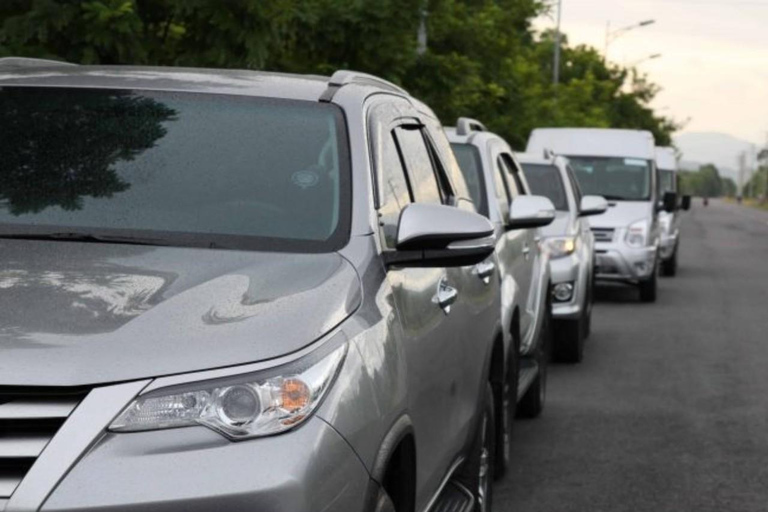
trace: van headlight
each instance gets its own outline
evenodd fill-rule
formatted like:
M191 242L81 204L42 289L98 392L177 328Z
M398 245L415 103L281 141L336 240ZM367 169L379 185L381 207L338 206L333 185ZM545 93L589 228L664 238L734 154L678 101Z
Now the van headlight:
M625 240L627 244L632 247L646 247L648 239L649 229L647 220L643 219L632 223L628 228Z
M134 400L114 421L109 428L112 432L134 432L202 425L212 429L232 440L239 440L281 433L299 425L311 415L332 383L346 354L347 345L345 344L319 359L288 366L281 370L264 372L156 390Z
M668 214L664 215L659 215L659 224L661 229L664 234L669 234L671 231L672 219L671 215Z
M568 236L570 237L552 237L544 240L545 249L550 253L551 258L556 259L568 256L574 253L577 242L576 237Z

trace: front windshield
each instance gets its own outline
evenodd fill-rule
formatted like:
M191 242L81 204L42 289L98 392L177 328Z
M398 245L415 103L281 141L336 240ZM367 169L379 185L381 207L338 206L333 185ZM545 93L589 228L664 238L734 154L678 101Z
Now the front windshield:
M474 146L470 144L465 144L453 143L451 146L468 187L470 196L475 205L478 212L484 215L488 215L488 211L483 191L484 185L482 170L482 166L478 149Z
M594 157L576 157L568 156L582 191L584 195L595 195L602 196L609 200L642 201L647 201L651 199L652 183L652 168L650 162L642 159L626 158Z
M661 170L659 172L660 185L660 189L662 194L668 192L676 192L675 179L675 171Z
M525 177L531 190L532 194L546 197L550 199L558 211L569 211L566 193L564 187L561 174L558 168L552 165L530 164L522 164Z
M347 236L349 217L349 160L342 117L338 109L328 104L219 95L118 90L0 87L0 145L4 150L0 163L0 234L76 233L145 236L161 244L246 249L319 252L333 250Z

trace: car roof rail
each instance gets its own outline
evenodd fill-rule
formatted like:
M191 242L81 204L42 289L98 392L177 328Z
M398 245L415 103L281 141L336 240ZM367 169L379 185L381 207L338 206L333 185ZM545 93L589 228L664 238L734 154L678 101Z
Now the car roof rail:
M557 156L552 149L548 148L544 148L543 153L544 159L548 160L552 160L556 158Z
M337 91L342 87L349 84L368 85L409 96L408 92L401 87L393 83L370 74L347 70L337 70L330 78L328 82L328 87L321 96L320 101L326 102L330 102Z
M469 135L473 132L483 132L487 131L486 127L479 121L469 118L463 117L458 119L456 129L456 134L460 136L465 136Z
M45 59L21 57L5 57L0 59L0 68L13 68L17 69L22 68L57 67L64 67L77 66L77 64L68 62L49 59Z

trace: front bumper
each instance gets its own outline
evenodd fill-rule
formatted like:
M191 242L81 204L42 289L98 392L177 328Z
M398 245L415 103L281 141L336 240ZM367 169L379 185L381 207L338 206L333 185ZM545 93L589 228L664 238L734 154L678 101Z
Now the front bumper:
M597 280L637 283L650 279L655 270L658 251L656 246L633 248L622 243L597 243L596 248L596 267L595 271Z
M126 434L107 433L72 469L52 493L41 510L45 512L151 512L207 512L214 511L241 512L260 510L275 512L362 511L370 478L363 464L336 431L315 416L295 430L282 435L233 443L203 427L196 427Z
M566 302L553 301L552 306L552 314L554 319L568 320L579 318L582 314L585 302L585 295L587 287L586 279L588 274L581 261L575 253L567 257L550 260L551 280L553 286L562 283L573 283L574 288L571 300Z

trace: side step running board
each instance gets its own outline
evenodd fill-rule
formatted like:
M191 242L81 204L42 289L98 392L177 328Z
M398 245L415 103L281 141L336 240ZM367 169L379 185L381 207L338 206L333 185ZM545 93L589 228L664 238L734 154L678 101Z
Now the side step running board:
M517 400L520 401L533 383L539 372L538 364L535 360L529 359L523 359L521 362L518 384L518 393Z
M444 488L434 505L429 512L472 512L474 508L475 502L474 498L470 492L462 485L451 480Z

